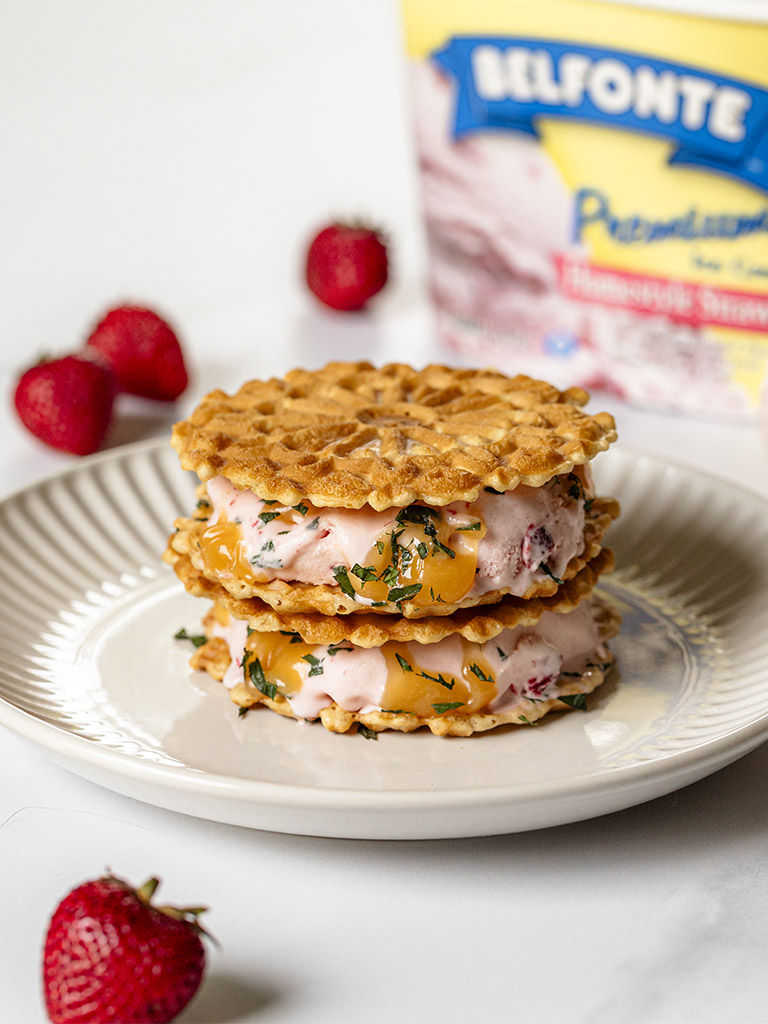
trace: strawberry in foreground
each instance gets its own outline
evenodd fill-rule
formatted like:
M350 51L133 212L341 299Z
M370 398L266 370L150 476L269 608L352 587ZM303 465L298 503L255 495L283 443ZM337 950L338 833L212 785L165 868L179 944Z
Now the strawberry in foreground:
M308 249L306 263L306 281L312 292L326 305L337 310L349 311L358 310L385 286L388 275L388 259L387 250L380 233L369 227L338 223L326 227L315 236Z
M14 401L17 412L24 425L38 438L54 448L79 455L86 455L95 451L101 446L109 426L115 393L115 386L111 372L101 361L80 355L69 355L61 358L43 360L23 373L16 386Z
M139 396L164 401L174 401L187 388L188 378L180 343L171 326L155 312L144 307L125 305L110 310L96 326L87 341L86 346L100 353L108 362L114 373L118 390Z
M199 935L204 932L196 918L206 908L184 908L154 907L149 903L159 881L154 877L137 890L121 880L110 876L79 885L63 899L52 916L45 941L43 967L43 985L47 1011L53 1024L161 1024L172 1020L190 1001L201 983L205 964L205 952Z

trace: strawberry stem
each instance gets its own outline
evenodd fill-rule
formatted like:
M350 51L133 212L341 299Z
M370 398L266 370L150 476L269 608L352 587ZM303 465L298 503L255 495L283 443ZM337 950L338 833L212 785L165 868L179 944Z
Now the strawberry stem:
M136 890L136 896L142 903L149 904L159 884L159 879L156 877L152 877L145 882L140 888Z

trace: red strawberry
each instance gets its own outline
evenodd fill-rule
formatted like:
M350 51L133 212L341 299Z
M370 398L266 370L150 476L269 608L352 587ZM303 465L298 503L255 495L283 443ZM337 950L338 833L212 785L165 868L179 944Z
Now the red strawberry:
M17 384L14 398L16 410L25 426L42 441L55 448L80 455L90 454L101 446L110 422L115 391L113 376L110 371L101 361L82 355L70 355L60 358L43 360L23 373Z
M114 372L118 390L152 399L173 401L186 389L188 377L179 340L169 324L151 310L135 306L122 306L109 311L93 330L86 344L104 356Z
M388 261L387 250L380 233L370 227L338 223L326 227L317 234L309 246L306 263L306 281L312 292L326 305L334 309L348 311L361 309L367 301L384 287L388 274Z
M139 891L111 876L81 884L65 897L54 912L44 944L43 981L46 1008L53 1024L161 1024L172 1020L188 1004L200 985L206 960L196 916L205 908L156 908L149 903L159 881L152 877Z

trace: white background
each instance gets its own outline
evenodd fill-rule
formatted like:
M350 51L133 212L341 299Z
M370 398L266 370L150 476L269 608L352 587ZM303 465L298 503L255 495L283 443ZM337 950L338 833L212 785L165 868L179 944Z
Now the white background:
M110 445L163 430L209 389L334 358L423 361L445 357L433 339L397 8L386 0L258 0L238 2L1 0L0 15L0 368L6 399L0 408L0 492L4 495L73 459L45 449L18 426L9 401L17 373L43 352L62 353L81 344L94 320L110 306L128 299L156 306L172 320L184 340L192 374L191 388L174 409L123 400ZM768 747L681 792L605 818L541 832L473 840L397 843L314 839L248 831L161 811L100 789L58 768L8 733L0 736L0 865L4 887L0 945L1 1017L22 1024L44 1020L38 980L39 951L48 914L70 886L110 868L137 881L159 872L165 899L210 904L209 925L220 941L200 997L180 1018L190 1024L275 1021L494 1021L673 1022L765 1020L768 875ZM328 217L365 216L385 227L392 241L393 281L368 315L344 317L321 310L301 286L301 260L307 239ZM619 421L621 443L690 463L768 495L768 460L757 428L643 412L600 398Z

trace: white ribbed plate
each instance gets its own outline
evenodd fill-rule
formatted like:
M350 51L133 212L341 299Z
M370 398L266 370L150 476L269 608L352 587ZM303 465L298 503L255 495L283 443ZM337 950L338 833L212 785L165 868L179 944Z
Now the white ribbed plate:
M650 457L617 449L595 460L600 490L620 497L624 513L610 535L620 569L601 588L624 611L625 627L614 643L619 665L585 711L553 715L536 727L503 729L466 739L442 739L428 734L383 734L375 743L355 734L339 736L256 709L241 719L219 684L186 668L190 647L172 636L182 626L198 632L202 604L186 595L160 559L175 514L192 509L194 481L178 469L175 455L162 440L88 458L0 503L0 650L0 721L64 766L108 788L170 809L244 826L316 835L369 838L428 838L490 834L556 825L627 807L691 783L743 755L768 737L768 503L726 483Z

